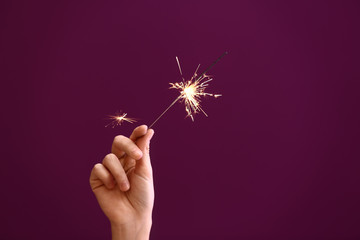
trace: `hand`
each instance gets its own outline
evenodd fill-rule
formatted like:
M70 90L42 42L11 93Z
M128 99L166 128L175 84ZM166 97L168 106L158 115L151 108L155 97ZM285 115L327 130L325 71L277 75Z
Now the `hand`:
M120 135L115 137L112 146L111 153L105 156L104 160L93 167L90 177L90 185L96 197L101 208L110 221L112 229L113 239L148 239L150 232L152 221L152 212L154 201L154 194L152 170L149 153L149 148L150 140L155 132L144 125L135 128L129 139Z

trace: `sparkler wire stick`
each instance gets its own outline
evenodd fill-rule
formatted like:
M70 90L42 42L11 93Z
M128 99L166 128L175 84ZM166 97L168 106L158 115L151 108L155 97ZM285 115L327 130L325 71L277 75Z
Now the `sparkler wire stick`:
M223 57L229 53L227 52L225 52L211 64L195 81L196 82L200 80L217 62ZM175 103L183 97L184 96L180 95L169 105L165 111L160 114L160 116L148 127L150 128L168 111ZM178 64L181 75L182 75L182 73L178 58L176 56L176 60ZM207 116L205 112L200 108L201 111ZM192 117L191 114L190 116Z
M148 127L151 128L165 113L178 101L181 97L181 95L175 99L163 113Z
M198 80L210 70L217 62L221 60L221 58L222 58L229 53L227 51L225 52L210 65L201 75L200 74L196 81Z

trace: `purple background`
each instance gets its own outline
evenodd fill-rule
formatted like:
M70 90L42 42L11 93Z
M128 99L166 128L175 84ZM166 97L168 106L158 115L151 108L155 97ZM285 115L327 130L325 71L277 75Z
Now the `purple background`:
M25 1L1 2L1 64L1 190L0 239L110 239L109 225L89 187L88 180L91 168L108 153L114 136L118 134L129 135L137 124L149 124L178 96L176 90L168 90L168 82L180 81L175 56L179 56L185 76L190 77L198 63L202 64L202 70L226 50L230 52L209 72L216 77L207 90L224 95L220 99L204 98L203 107L209 116L197 115L194 123L185 118L184 106L178 103L154 127L156 133L152 142L152 159L155 177L156 198L153 219L152 239L360 239L359 115L359 4L355 1L262 1ZM136 125L127 124L115 129L103 127L109 122L104 118L118 110L123 110L140 119Z

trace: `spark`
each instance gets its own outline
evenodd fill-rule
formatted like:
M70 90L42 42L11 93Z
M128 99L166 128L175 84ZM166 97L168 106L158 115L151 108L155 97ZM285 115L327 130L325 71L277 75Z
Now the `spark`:
M127 113L122 113L124 114L118 113L114 114L116 115L111 115L110 114L109 119L114 120L105 126L106 127L111 126L113 128L117 126L120 126L123 122L127 122L132 123L136 122L136 119L127 117Z
M187 117L191 117L192 121L194 121L194 114L201 112L206 116L208 116L205 111L201 107L200 103L201 101L201 97L207 96L211 96L216 98L221 96L221 94L214 94L205 92L205 89L209 86L209 82L213 80L210 76L206 74L221 58L227 54L225 51L221 56L212 63L203 73L198 76L197 72L201 64L199 64L190 80L186 81L182 75L182 71L180 65L178 57L176 59L181 76L183 81L182 82L170 83L170 89L175 89L179 90L180 94L169 106L149 127L150 128L174 105L177 101L182 100L185 104L185 109L187 113Z
M187 117L191 117L192 121L194 121L194 114L201 112L206 116L208 116L205 111L201 107L201 97L206 96L211 96L216 98L221 96L221 94L214 94L205 92L205 90L209 85L208 83L213 80L210 76L204 74L197 79L197 71L200 65L199 65L197 69L191 79L187 81L180 82L174 83L170 83L171 86L170 89L176 89L180 91L180 95L178 98L183 100L185 104L185 109L187 113Z

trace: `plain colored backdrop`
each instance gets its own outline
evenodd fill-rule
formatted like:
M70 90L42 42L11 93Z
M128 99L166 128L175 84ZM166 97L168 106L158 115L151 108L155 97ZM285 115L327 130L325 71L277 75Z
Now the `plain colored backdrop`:
M168 89L169 83L181 80L174 56L179 57L185 77L190 77L199 63L202 71L226 50L230 52L209 73L215 77L207 91L224 94L220 99L204 98L202 104L209 117L200 114L195 116L195 123L187 117L183 104L177 104L154 126L155 134L151 148L156 194L151 239L208 239L262 239L360 239L360 184L359 41L359 1L202 1L118 1L4 1L0 4L1 156L0 240L31 239L110 239L109 223L99 208L88 183L91 168L109 152L112 140L118 134L129 135L138 124L150 124L178 95L177 91ZM106 117L121 109L139 120L136 124L128 124L115 128L104 128L109 122Z

